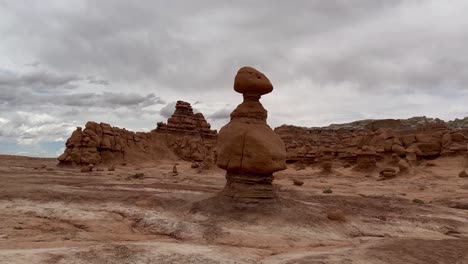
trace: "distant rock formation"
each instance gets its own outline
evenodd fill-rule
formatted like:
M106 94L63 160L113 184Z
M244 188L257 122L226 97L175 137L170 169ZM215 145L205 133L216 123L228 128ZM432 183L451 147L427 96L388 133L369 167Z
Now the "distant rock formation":
M221 195L228 198L237 203L248 204L257 203L261 201L274 201L276 197L274 188L272 184L273 178L272 173L286 169L285 159L286 155L284 143L281 139L266 123L267 112L259 101L260 97L271 92L273 87L267 77L259 71L249 67L243 67L237 73L234 84L234 90L243 94L244 100L231 114L231 121L220 130L216 148L218 154L217 165L226 171L226 185Z
M175 111L172 116L168 119L167 124L161 122L157 123L157 128L152 131L161 135L164 135L164 140L169 148L180 158L184 160L209 163L213 163L215 158L214 155L214 147L216 142L217 134L217 130L210 130L211 126L205 119L202 113L194 113L190 103L182 101L177 101Z
M196 135L200 135L208 138L217 136L216 130L210 130L211 126L205 119L202 113L198 113L194 114L190 103L182 101L177 101L176 105L176 109L172 116L168 119L167 124L162 122L157 122L157 129L154 131L160 132L165 131L190 135L191 134Z
M165 159L175 159L179 158L190 161L200 161L213 162L213 149L216 139L217 132L211 129L201 113L194 114L190 104L182 101L178 101L173 116L168 119L168 123L158 123L157 128L150 132L133 132L104 123L88 122L83 129L79 126L66 142L66 148L63 154L58 157L59 165L82 165L103 163L108 164L115 164L123 162L137 163L154 160Z
M392 119L382 120L366 120L320 128L308 128L284 125L275 129L286 145L288 163L296 162L311 163L319 162L323 154L323 149L332 150L334 159L355 166L357 170L371 170L376 162L386 157L390 157L394 154L407 160L411 164L416 164L421 159L431 159L440 156L466 154L468 141L468 129L464 126L462 121L445 122L439 119L431 119L424 117L416 117L404 120L396 120Z

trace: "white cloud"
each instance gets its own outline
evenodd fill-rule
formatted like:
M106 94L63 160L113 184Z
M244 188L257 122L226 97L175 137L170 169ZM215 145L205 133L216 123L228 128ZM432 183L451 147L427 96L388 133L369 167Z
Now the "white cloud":
M0 119L0 141L13 141L21 145L33 145L43 141L56 141L57 138L67 138L76 126L74 123L67 123L62 120L44 113L40 114L22 111L18 111L12 115L10 120L3 118Z

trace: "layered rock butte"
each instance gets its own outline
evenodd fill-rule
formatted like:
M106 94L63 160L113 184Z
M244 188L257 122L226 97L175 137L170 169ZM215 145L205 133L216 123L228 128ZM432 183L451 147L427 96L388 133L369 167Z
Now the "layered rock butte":
M157 122L157 128L149 132L134 132L109 125L105 123L87 122L84 129L78 127L67 141L65 152L58 159L61 166L66 165L109 164L128 162L133 163L163 159L182 159L192 161L200 161L212 162L213 148L216 142L217 131L210 129L210 125L201 113L194 114L190 104L179 100L176 105L174 114L168 119L167 123Z

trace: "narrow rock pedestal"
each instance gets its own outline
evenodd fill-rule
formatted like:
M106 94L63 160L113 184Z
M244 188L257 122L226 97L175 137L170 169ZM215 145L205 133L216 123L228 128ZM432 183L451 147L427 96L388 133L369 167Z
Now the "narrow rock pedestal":
M243 173L236 173L227 171L226 176L226 185L221 194L224 196L231 198L235 201L238 200L244 202L254 203L260 200L276 199L277 197L274 188L272 184L273 180L273 175L263 175Z

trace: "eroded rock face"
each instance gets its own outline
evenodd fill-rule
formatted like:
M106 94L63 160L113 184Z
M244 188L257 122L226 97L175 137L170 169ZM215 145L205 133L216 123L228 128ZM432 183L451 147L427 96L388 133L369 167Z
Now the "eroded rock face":
M157 123L157 127L156 131L160 132L167 131L171 133L178 133L188 135L199 135L203 137L216 137L217 133L216 130L211 130L211 126L205 119L202 113L194 113L190 103L182 101L177 101L175 111L171 117L167 120L167 124L162 122Z
M215 130L211 130L211 126L205 119L202 113L194 113L190 103L182 101L177 101L174 114L168 119L167 123L159 122L157 128L152 131L164 135L165 141L169 147L176 155L184 160L201 162L212 163L214 159L214 155L213 151L216 143L217 131Z
M167 124L160 122L155 130L148 132L134 132L112 126L105 123L88 122L84 129L78 127L66 142L66 149L62 155L58 157L59 165L80 165L105 163L110 164L117 164L123 162L139 163L147 161L166 159L175 159L180 158L189 161L201 161L213 163L213 151L216 140L216 131L210 129L210 125L205 119L201 113L194 114L190 103L178 101L173 115L168 120Z
M134 132L111 126L105 123L98 123L90 121L86 123L84 130L79 127L73 132L71 137L66 141L66 150L58 159L60 165L77 165L98 164L102 163L107 164L115 164L123 162L137 162L168 158L172 160L175 156L163 141L162 137L155 133Z
M379 155L372 148L368 147L365 147L361 150L356 151L357 159L355 167L353 169L357 171L368 172L370 172L377 168L377 158Z
M259 101L261 95L271 92L273 88L267 77L258 71L250 67L244 67L239 70L236 76L234 84L234 90L243 94L244 100L231 114L231 121L220 130L216 147L217 157L217 165L227 171L226 177L227 182L222 195L244 202L255 202L259 200L274 199L276 195L272 184L273 178L272 174L277 171L283 170L287 167L285 163L286 153L284 144L281 138L266 124L267 112Z
M322 128L307 128L284 125L275 129L285 143L287 152L287 162L292 163L296 162L313 164L321 162L320 150L324 145L333 150L333 161L338 161L344 164L360 164L359 168L371 167L374 158L368 155L362 155L369 148L375 151L377 160L384 156L390 158L393 154L406 159L413 165L417 165L419 160L426 159L431 159L446 155L463 155L467 152L468 138L468 128L452 128L448 124L436 119L425 119L411 118L407 120L393 121L385 120L373 122L358 121L342 125L333 125Z

